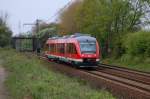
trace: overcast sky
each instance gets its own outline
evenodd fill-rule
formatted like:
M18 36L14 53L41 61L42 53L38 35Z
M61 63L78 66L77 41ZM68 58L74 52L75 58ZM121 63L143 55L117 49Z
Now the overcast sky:
M72 0L0 0L0 12L7 12L9 16L9 20L8 21L9 25L15 34L19 33L19 24L20 22L21 31L24 32L29 31L31 27L32 26L23 26L24 23L33 23L37 19L47 20L48 19L56 13L56 12L70 1ZM55 18L53 18L48 22L53 21L54 21Z

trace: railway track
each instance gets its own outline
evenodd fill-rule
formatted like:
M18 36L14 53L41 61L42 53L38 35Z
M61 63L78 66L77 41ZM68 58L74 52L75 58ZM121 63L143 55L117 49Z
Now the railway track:
M98 66L97 71L104 73L105 73L119 77L130 80L141 83L145 84L150 85L150 73L140 72L135 70L131 70L126 68L123 68L115 66L104 64L100 65L99 64L99 68Z
M124 68L119 67L105 64L100 64L98 68L94 70L78 69L73 68L69 66L66 66L66 64L60 64L58 65L62 65L60 69L60 66L55 66L53 67L58 69L56 70L62 71L67 74L79 77L88 81L93 85L97 87L103 88L104 87L110 90L111 90L112 93L114 93L114 95L118 95L122 97L120 98L127 99L150 99L150 73L141 72ZM43 59L47 61L45 57L40 57Z
M139 75L143 75L149 77L150 77L150 73L149 72L145 72L137 70L135 70L123 67L116 66L107 64L101 64L98 66L105 67L118 70L123 71L124 71L137 74Z
M117 76L111 73L106 72L102 72L98 70L95 71L85 71L88 72L90 74L100 77L104 78L110 81L112 81L116 83L121 84L124 86L128 87L129 89L133 89L139 92L148 96L149 96L150 99L150 85L148 84L143 83L140 81L135 80L128 78L128 79L123 76L117 75Z

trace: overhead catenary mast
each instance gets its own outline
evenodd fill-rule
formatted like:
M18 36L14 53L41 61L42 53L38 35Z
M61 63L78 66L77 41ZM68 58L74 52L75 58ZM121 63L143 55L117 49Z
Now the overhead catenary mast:
M36 27L36 33L40 32L39 31L39 22L42 20L36 19L36 23L26 23L22 24L25 26L26 25L35 25ZM35 34L34 32L33 36L37 35Z

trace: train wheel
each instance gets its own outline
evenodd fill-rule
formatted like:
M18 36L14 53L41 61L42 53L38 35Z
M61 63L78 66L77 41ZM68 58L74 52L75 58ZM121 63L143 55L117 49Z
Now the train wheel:
M52 59L48 58L48 61L52 61Z
M60 60L58 59L56 59L56 63L60 63Z
M76 65L74 61L71 62L72 67L76 67Z
M72 66L77 69L80 69L80 65L79 67L73 60L72 62Z

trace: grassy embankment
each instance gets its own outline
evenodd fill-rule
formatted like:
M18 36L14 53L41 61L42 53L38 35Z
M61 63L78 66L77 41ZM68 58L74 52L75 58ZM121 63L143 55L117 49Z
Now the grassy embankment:
M150 72L150 32L142 31L138 31L140 32L131 33L124 36L121 41L122 50L120 51L122 54L119 59L113 58L109 58L104 60L103 62L111 64L120 65L125 66L125 67L134 69L142 71ZM115 55L112 56L115 57Z
M103 90L98 90L90 88L89 86L84 84L77 79L70 78L63 75L59 73L56 73L52 71L46 69L41 61L35 57L28 58L28 57L20 53L16 53L15 51L6 49L0 49L0 59L3 60L3 64L7 69L9 71L9 75L6 81L6 84L11 95L12 99L114 99L114 97L109 93Z

